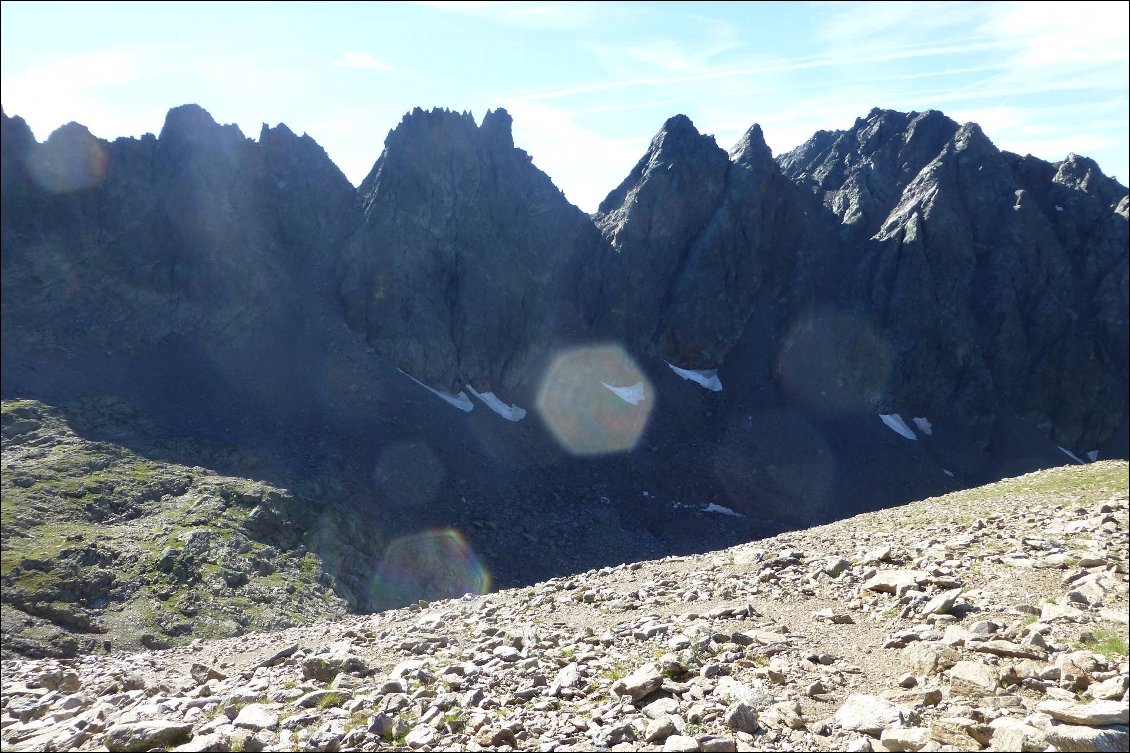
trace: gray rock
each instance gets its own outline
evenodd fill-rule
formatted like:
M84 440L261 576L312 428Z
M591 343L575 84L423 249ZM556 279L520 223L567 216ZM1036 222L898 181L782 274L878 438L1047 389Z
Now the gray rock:
M633 701L638 701L660 688L663 682L663 678L655 664L649 662L636 669L626 677L613 683L610 689L614 695L630 695Z
M1022 658L1037 660L1043 660L1047 658L1047 652L1034 645L1024 645L1002 640L991 640L978 643L972 646L973 651L980 653L988 653L1003 657Z
M994 719L989 723L992 730L991 749L997 751L1044 751L1049 745L1044 731L1021 721L1007 716Z
M664 740L663 749L664 753L694 753L700 750L699 742L696 738L683 735L671 735Z
M849 696L836 712L834 717L836 722L845 730L859 732L878 738L884 729L901 724L904 719L904 711L897 706L884 698L875 695L855 694Z
M915 675L921 677L929 677L942 672L954 666L960 660L960 654L955 650L947 646L931 643L915 642L903 649L903 661L907 668Z
M750 685L739 681L725 675L719 679L713 695L727 703L740 702L755 708L764 703L769 695L763 690L756 689Z
M923 616L948 613L953 607L957 600L962 594L962 588L957 588L940 593L929 600L922 608L919 613Z
M309 692L300 697L293 702L296 708L309 708L317 706L325 708L324 703L328 701L332 701L331 706L339 706L353 696L348 690L339 690L317 690Z
M184 742L192 736L192 725L158 720L114 724L107 730L103 738L104 745L111 750L134 751L145 751L150 749L176 745Z
M278 715L264 704L256 703L250 703L240 709L233 721L233 725L254 731L263 730L272 730L278 728Z
M910 728L886 728L881 732L880 740L884 748L889 751L918 751L923 749L931 739L928 729L920 727L912 727Z
M704 753L734 753L737 749L737 744L733 737L712 735L702 735L697 738L700 751Z
M929 727L930 738L939 743L961 750L978 751L990 742L992 735L992 729L986 725L982 725L971 719L962 717L944 717L931 720Z
M661 715L651 719L646 728L644 735L644 741L651 743L658 743L663 742L678 731L672 717L665 715Z
M948 672L950 680L950 689L952 694L969 696L992 695L1000 683L1000 673L997 669L976 661L963 660L956 663Z
M226 675L215 668L194 662L190 668L190 675L198 684L202 685L213 679L221 681L227 679Z
M885 570L878 573L863 583L861 587L864 590L889 593L901 596L908 590L925 581L928 576L926 572L914 570Z
M1093 698L1101 700L1116 700L1122 698L1130 685L1127 674L1125 674L1109 678L1100 682L1089 685L1087 691Z
M410 748L414 749L427 748L434 744L440 735L431 727L423 724L415 727L408 733L405 739L405 744Z
M772 704L759 715L759 722L762 726L779 729L803 730L807 727L800 704L793 699Z
M1114 753L1127 750L1130 746L1130 735L1126 726L1100 728L1069 725L1054 725L1045 731L1046 741L1057 750L1066 752L1077 751L1097 751L1101 753Z
M580 682L581 677L579 667L576 662L571 662L560 670L549 687L548 694L552 696L560 695L560 690L566 688L575 688Z
M666 716L677 714L679 710L680 705L678 700L674 698L661 698L649 703L643 707L642 713L650 719L657 719Z
M600 730L596 737L596 741L599 747L612 747L622 743L633 742L636 738L636 730L634 725L630 722L620 722L622 723L612 725Z
M1037 704L1036 710L1046 714L1059 721L1070 724L1093 726L1120 724L1125 725L1130 723L1130 709L1125 702L1110 700L1098 700L1085 703L1076 703L1067 701L1049 700Z
M758 718L757 712L745 703L739 702L732 705L726 710L723 721L726 726L733 730L751 734L756 731Z
M343 648L339 648L329 653L319 654L306 658L303 662L303 674L305 678L327 683L333 680L338 673L344 672L357 675L364 675L369 673L369 669L365 660Z

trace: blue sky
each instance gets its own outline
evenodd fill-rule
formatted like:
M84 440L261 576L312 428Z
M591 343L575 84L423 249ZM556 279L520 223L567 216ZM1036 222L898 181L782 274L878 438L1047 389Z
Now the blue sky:
M576 205L590 212L623 179L667 117L683 112L727 149L756 121L775 154L795 147L819 129L843 129L874 106L906 110L940 109L960 122L976 120L999 147L1056 161L1072 151L1095 158L1106 172L1128 182L1129 3L545 3L541 2L305 3L3 3L0 7L0 95L6 114L24 116L40 140L66 121L79 121L103 138L159 132L168 108L195 101L222 123L235 123L255 138L262 123L282 123L317 140L353 183L359 183L381 151L385 136L413 106L470 110L480 120L486 109L505 106L515 118L515 139Z

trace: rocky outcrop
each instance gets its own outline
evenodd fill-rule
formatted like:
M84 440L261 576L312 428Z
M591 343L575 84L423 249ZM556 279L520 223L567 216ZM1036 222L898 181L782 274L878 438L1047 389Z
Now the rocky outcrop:
M601 269L602 303L598 317L602 330L616 334L635 349L690 369L716 369L742 333L756 298L776 294L762 288L767 279L774 286L785 266L792 267L805 231L795 190L774 163L759 126L752 126L728 156L710 136L700 134L689 119L681 115L669 119L626 179L602 202L595 219L612 248Z
M346 525L320 501L262 483L140 456L119 445L82 439L71 429L97 411L120 414L129 408L109 399L69 413L29 400L3 402L4 522L0 543L3 548L2 655L69 657L113 649L155 648L186 643L199 636L215 637L306 624L327 615L343 616L352 608L369 608L372 555L355 547L380 548L381 536L356 513Z
M4 154L3 229L4 341L9 348L19 343L73 351L95 348L130 349L173 335L244 344L292 311L296 299L307 300L320 264L334 263L342 241L357 219L353 188L309 136L297 137L284 126L263 129L258 143L245 138L236 126L219 126L202 107L188 105L170 110L160 136L104 142L76 123L62 127L38 145L21 119L3 117Z
M512 140L510 115L501 109L486 113L480 128L468 113L416 109L388 136L382 155L358 191L364 208L364 224L349 242L341 274L341 292L347 320L384 357L413 376L439 389L457 391L467 384L482 392L513 389L526 377L525 368L546 353L559 338L576 338L586 327L577 303L579 267L597 258L601 238L586 215L573 206Z
M952 411L974 426L982 443L988 444L1001 421L1020 415L1053 441L1083 454L1108 440L1126 420L1127 264L1126 188L1101 175L1093 163L1073 156L1056 165L999 151L975 124L958 125L936 112L908 114L874 110L847 132L822 133L778 160L786 174L811 191L841 219L848 233L845 252L857 260L843 296L855 318L878 331L890 368L888 381L871 398L877 411L937 415Z

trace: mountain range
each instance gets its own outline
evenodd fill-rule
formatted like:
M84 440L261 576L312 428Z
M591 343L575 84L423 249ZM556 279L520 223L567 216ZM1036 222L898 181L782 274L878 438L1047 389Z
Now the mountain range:
M366 521L352 529L377 531L349 565L364 574L398 534L432 527L465 531L501 584L529 583L569 571L671 552L700 551L1067 462L1128 457L1128 190L1083 156L1052 163L999 150L975 123L960 124L940 113L873 110L842 131L821 131L796 149L773 157L757 124L728 152L681 114L666 121L636 165L591 216L571 204L512 138L510 114L413 110L391 131L371 172L355 189L314 140L278 124L252 139L193 104L171 109L159 135L104 141L72 122L39 143L21 118L2 116L2 395L61 407L88 441L118 443L141 455L295 488ZM355 574L353 607L379 607ZM173 437L228 449L206 458Z

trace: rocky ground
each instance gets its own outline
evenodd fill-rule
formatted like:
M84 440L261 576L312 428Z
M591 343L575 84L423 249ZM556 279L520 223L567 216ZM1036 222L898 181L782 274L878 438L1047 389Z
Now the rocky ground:
M4 750L339 750L827 750L1125 750L1128 744L1127 583L1127 463L1102 462L1052 470L710 553L604 568L527 587L267 633L254 633L159 651L3 662L1 733Z

